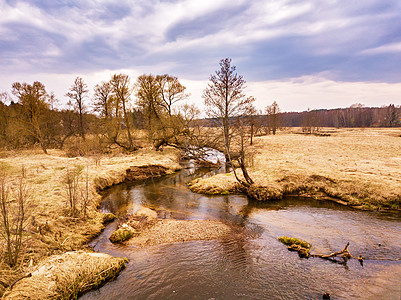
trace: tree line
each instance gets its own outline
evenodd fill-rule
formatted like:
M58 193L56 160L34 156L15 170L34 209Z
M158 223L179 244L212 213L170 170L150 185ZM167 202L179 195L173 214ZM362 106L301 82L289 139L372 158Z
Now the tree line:
M146 128L146 139L158 148L165 144L178 141L180 135L188 133L190 123L198 116L199 109L184 102L188 97L185 86L181 84L178 78L167 74L162 75L142 74L132 85L131 78L126 74L113 74L109 81L103 81L95 86L91 97L87 85L81 77L77 77L65 95L69 99L67 108L57 109L55 105L57 101L53 93L48 93L43 83L36 81L32 84L17 82L12 84L11 95L5 92L0 93L0 148L17 149L39 145L46 154L48 148L63 148L66 141L71 137L75 137L85 141L88 136L92 139L96 136L99 146L103 148L117 146L128 151L136 150L138 146L133 131Z
M280 114L283 126L290 127L301 127L305 126L326 127L334 127L338 128L343 127L347 128L358 127L401 127L401 106L395 106L393 103L387 106L377 107L366 107L358 103L352 105L348 108L328 109L310 110L302 112L289 112Z
M231 64L231 58L220 60L220 69L210 76L208 85L202 93L208 119L198 119L200 111L195 106L185 103L189 95L177 77L166 74L162 75L144 74L139 76L134 83L127 74L115 74L107 81L103 81L95 85L91 94L87 85L81 77L76 78L65 95L69 100L66 108L57 109L57 100L54 93L48 93L44 85L37 81L32 84L17 82L12 84L11 95L5 92L0 93L0 148L13 149L28 148L38 144L46 154L48 148L64 148L66 141L73 139L82 141L87 149L76 148L75 155L82 155L88 151L106 152L116 146L126 151L133 151L141 147L140 139L144 139L158 150L165 145L170 145L190 151L196 145L199 149L205 146L217 148L225 152L227 161L233 138L241 136L248 139L252 145L254 135L275 134L280 127L302 127L305 133L310 133L322 127L392 127L401 126L401 106L390 105L378 108L366 107L358 103L344 109L318 110L310 110L303 112L281 112L276 100L261 111L254 106L255 97L245 95L246 83L244 78L236 73L236 67ZM219 128L223 129L216 135L216 131L208 131L204 128ZM145 132L145 137L140 131Z

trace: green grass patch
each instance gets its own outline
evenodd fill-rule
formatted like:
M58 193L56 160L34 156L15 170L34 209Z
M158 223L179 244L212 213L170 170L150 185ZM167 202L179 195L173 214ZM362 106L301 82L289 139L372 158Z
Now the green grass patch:
M112 213L104 213L102 216L102 223L105 225L111 222L116 219L116 215L115 215Z
M279 241L285 245L290 246L294 245L298 245L304 248L309 249L313 246L309 243L303 240L293 237L282 236L278 238Z
M109 240L113 243L121 243L133 237L134 236L134 232L132 230L125 228L120 228L118 229L112 233L112 234L109 238Z

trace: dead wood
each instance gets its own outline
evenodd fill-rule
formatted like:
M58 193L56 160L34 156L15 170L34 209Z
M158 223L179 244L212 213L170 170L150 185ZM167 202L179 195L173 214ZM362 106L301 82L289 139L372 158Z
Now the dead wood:
M289 244L284 242L279 238L280 241L287 245L288 250L292 251L296 251L301 258L318 257L325 259L331 260L335 262L339 262L335 260L332 258L339 257L343 258L343 259L345 263L350 259L357 259L363 267L363 263L364 257L363 259L362 253L357 257L353 256L348 250L349 245L349 241L341 251L335 252L332 253L327 255L325 254L314 254L310 253L310 248L306 248L300 245L295 243Z
M349 259L353 258L358 260L361 264L362 266L364 257L363 259L362 253L357 257L354 256L348 251L349 241L342 250L337 252L334 252L328 255L320 254L311 254L311 256L315 257L319 257L325 259L327 259L335 257L340 257L344 259L346 261Z

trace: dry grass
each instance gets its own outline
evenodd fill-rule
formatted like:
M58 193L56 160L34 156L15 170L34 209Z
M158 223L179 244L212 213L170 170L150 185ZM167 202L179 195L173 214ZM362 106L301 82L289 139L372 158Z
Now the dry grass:
M262 199L280 198L285 194L299 194L331 197L337 199L342 203L368 209L377 209L384 208L399 209L401 205L401 129L329 129L331 136L318 136L289 133L281 133L275 136L267 136L255 138L255 143L250 152L256 153L253 158L253 164L250 168L251 177L255 180L255 188L249 191L250 195ZM199 180L190 186L193 191L219 193L236 189L237 185L232 175L219 175L211 178Z
M6 292L3 299L77 299L78 296L89 290L100 286L109 280L115 278L120 271L125 267L126 260L122 258L115 258L109 255L101 253L90 253L82 251L75 251L49 257L47 260L37 265L31 273L31 277L23 279L16 283L11 292Z
M176 158L175 149L167 149L163 152L155 152L149 149L145 149L136 152L132 155L104 156L100 159L91 157L68 158L63 151L49 150L49 156L35 151L1 152L0 165L4 167L8 174L8 181L11 185L17 183L21 167L24 166L27 172L27 181L30 200L34 205L33 210L26 233L27 239L25 261L35 264L44 257L54 254L58 254L67 251L79 249L86 243L101 232L104 227L103 215L96 210L101 198L97 191L112 185L125 181L126 170L133 166L159 165L164 167L171 173L180 168ZM78 165L84 167L84 176L88 167L89 187L89 206L87 218L74 218L69 216L67 209L67 194L64 182L66 170ZM14 270L6 270L2 265L0 256L0 276L7 279L6 282L11 282L18 272ZM0 295L5 291L0 284Z

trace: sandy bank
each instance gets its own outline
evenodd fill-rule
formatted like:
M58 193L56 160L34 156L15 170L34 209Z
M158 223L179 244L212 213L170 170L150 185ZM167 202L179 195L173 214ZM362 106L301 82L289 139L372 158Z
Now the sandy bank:
M209 240L221 238L231 232L230 227L218 221L204 220L185 220L163 219L158 219L157 213L155 211L148 208L142 208L133 215L126 216L125 220L119 225L117 230L110 236L110 240L116 242L113 236L121 230L128 230L133 233L125 243L125 244L140 247L152 246L157 245L190 241L197 240Z
M127 244L141 247L159 245L163 244L184 242L198 240L211 240L220 238L230 233L231 229L226 225L218 221L202 220L193 220L189 221L177 220L160 220L152 227L145 230L138 236L134 237L127 242Z

